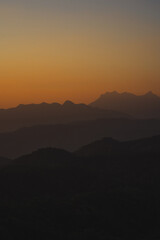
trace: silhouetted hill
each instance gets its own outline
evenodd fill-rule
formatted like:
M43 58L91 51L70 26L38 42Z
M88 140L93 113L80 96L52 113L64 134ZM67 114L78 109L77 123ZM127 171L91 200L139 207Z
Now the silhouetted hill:
M95 107L97 107L105 109L111 109L117 111L121 111L129 114L132 115L137 118L160 118L160 97L156 95L151 92L146 93L148 94L138 96L130 93L124 92L125 93L111 92L107 92L99 97L97 100L90 104L90 106Z
M125 155L135 155L133 156L140 154L152 154L160 156L160 135L156 136L155 136L148 138L141 139L137 140L120 142L111 138L105 138L91 143L85 146L84 146L77 151L76 152L77 155L86 157L105 156L113 156L118 155L120 158L122 154Z
M129 115L115 111L109 110L104 110L96 108L90 107L84 104L75 104L67 100L63 105L56 103L50 104L44 103L40 104L20 105L18 107L9 109L0 109L0 132L15 130L19 128L25 127L42 124L55 124L73 122L73 121L92 120L102 118L129 118Z
M84 145L86 145L98 139L106 137L111 137L118 140L129 140L141 138L150 137L154 135L160 134L160 120L144 120L122 119L98 119L100 120L90 121L77 122L70 124L48 125L36 126L27 128L23 128L13 132L5 133L0 133L0 156L6 156L4 157L14 158L26 154L30 153L40 148L44 148L51 147L59 148L71 151L75 151Z
M77 151L76 150L76 154L79 156L88 157L100 156L98 155L102 156L110 154L112 154L120 147L121 143L119 141L115 140L112 138L103 138L102 140L98 140L89 144L85 146L84 146Z
M160 181L160 151L158 151L160 143L160 136L149 138L126 142L121 142L108 138L95 142L83 148L87 153L84 157L58 149L40 149L28 155L14 160L11 164L0 170L0 209L1 237L8 240L17 239L58 239L62 240L75 239L93 239L97 240L112 239L117 240L132 239L147 240L160 238L160 232L159 228L160 222L159 216L160 212L160 191L159 187ZM95 149L98 154L95 156Z
M23 156L11 162L14 163L12 164L31 166L35 166L47 167L51 167L64 166L69 163L69 161L73 158L72 154L64 150L52 148L47 148L43 149L40 149L28 155Z

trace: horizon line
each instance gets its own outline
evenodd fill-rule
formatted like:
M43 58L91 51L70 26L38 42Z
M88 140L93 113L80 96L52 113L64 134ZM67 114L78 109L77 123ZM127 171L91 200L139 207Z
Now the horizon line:
M4 110L15 109L19 107L20 106L37 105L48 104L46 105L58 104L62 106L67 102L71 102L70 103L78 105L79 104L84 104L88 106L89 105L93 102L95 101L92 101L91 103L79 102L75 103L74 101L68 99L66 100L61 103L57 101L49 102L45 101L37 103L32 102L30 103L21 103L16 105L12 107L2 108L0 106L0 110ZM113 90L115 91L108 91L100 95L99 95L98 99L99 98L102 96L106 95L107 93L112 94L118 94L120 95L129 94L133 95L137 97L145 96L151 94L149 95L154 95L158 97L160 97L160 95L155 94L154 92L150 90L143 94L138 94L127 91L119 91ZM95 102L97 99L96 97Z

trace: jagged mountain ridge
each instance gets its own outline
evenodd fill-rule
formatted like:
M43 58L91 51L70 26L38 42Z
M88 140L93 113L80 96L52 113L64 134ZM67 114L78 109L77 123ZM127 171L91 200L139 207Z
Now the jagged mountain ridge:
M137 118L160 118L160 97L151 92L151 91L143 95L137 95L130 93L125 92L123 93L119 93L115 91L113 92L107 92L99 97L99 98L90 104L90 106L95 107L97 107L105 109L112 109L116 111L121 111L132 115Z

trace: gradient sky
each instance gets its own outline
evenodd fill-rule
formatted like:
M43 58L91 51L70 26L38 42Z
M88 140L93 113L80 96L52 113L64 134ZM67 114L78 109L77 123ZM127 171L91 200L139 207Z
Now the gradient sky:
M107 91L130 91L140 95L150 90L160 95L160 0L0 0L0 87L1 91L0 98L0 107L7 107L14 106L20 103L65 101L67 99L77 102L90 102L103 93Z

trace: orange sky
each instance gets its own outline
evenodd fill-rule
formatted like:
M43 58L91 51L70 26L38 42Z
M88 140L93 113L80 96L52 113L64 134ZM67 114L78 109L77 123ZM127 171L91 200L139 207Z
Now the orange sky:
M64 6L64 0L61 1L61 5L56 4L48 0L44 4L39 0L28 1L28 6L24 1L12 0L0 1L0 25L1 29L0 42L0 86L1 90L0 101L0 107L10 107L22 103L55 102L53 101L62 102L69 99L75 102L84 102L89 103L101 94L107 91L129 91L139 94L144 93L150 90L160 95L160 27L157 10L149 5L147 9L142 0L140 5L136 4L132 7L129 3L126 8L121 8L116 0L114 5L108 3L103 6L104 1L100 0L101 5L95 0L93 5L89 0L74 5L72 1Z

